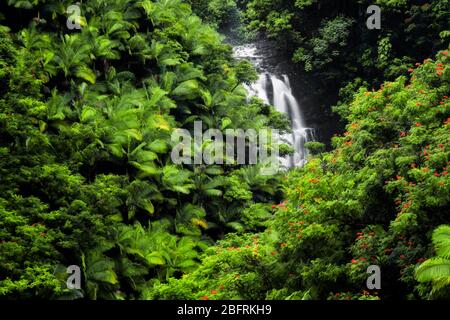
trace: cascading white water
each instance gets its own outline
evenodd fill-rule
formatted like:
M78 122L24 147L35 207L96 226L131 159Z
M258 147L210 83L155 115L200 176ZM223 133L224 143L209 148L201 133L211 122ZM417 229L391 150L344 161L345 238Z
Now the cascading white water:
M281 137L291 144L295 151L293 156L281 160L284 167L303 166L306 160L307 152L304 146L306 142L315 140L314 131L312 128L307 128L304 123L299 103L293 94L288 75L284 75L280 78L274 74L262 70L258 80L253 84L247 88L250 94L257 96L262 99L265 103L273 105L277 111L287 114L291 120L292 126L292 134L285 135ZM256 67L261 69L262 57L257 55L257 48L253 45L246 45L244 46L235 47L234 52L235 57L241 59L247 59L253 61Z

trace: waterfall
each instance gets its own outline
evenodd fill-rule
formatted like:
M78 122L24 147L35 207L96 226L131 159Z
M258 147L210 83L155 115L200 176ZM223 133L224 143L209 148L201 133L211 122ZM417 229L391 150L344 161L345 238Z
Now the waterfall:
M306 142L315 140L314 129L306 127L303 117L301 113L301 108L298 101L293 94L290 82L288 75L285 74L280 77L264 70L261 66L263 61L261 56L257 56L257 48L253 45L245 45L243 46L235 47L234 52L235 57L241 59L247 59L253 61L256 67L261 70L258 80L252 85L247 87L249 94L260 97L265 103L273 105L277 111L287 114L292 124L292 133L284 135L281 138L289 143L295 150L292 156L281 159L283 166L288 167L300 166L304 165L306 161L307 151L304 146Z

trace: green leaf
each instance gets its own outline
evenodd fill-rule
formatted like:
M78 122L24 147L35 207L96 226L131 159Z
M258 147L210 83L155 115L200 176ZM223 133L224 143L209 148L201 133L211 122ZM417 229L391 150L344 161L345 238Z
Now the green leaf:
M228 222L230 223L225 224L229 227L235 230L235 231L242 232L244 229L243 225L241 223L235 222Z
M167 95L167 92L159 87L153 87L152 89L151 87L150 104L153 106L155 106L163 97Z
M211 93L207 90L202 90L201 93L202 99L203 97L204 104L205 106L210 107L212 106L212 101L213 101Z
M132 137L138 141L142 141L143 138L141 132L139 130L135 129L129 129L125 130L126 134Z
M156 175L159 173L159 169L156 167L155 167L153 163L140 164L140 163L134 161L130 161L129 163L144 173L150 175Z
M178 185L174 186L172 186L172 190L185 194L189 194L190 193L190 189L191 189L195 186L192 184L189 185L179 186Z
M187 80L178 85L172 92L172 95L177 96L183 98L189 99L193 98L197 95L199 86L197 81L195 80Z
M161 139L157 139L150 143L149 146L150 149L157 153L165 153L167 150L167 145L165 141Z
M151 214L155 213L154 212L154 207L151 201L149 200L141 200L139 204L139 206L147 211Z
M152 252L152 253L145 255L145 258L149 264L149 265L153 266L154 265L165 265L166 261L165 260L159 252Z
M218 197L223 195L221 194L223 194L221 190L215 189L207 189L209 190L205 190L205 194L209 196L211 196Z
M221 129L223 130L227 128L232 124L232 120L230 118L226 117L222 119Z
M416 271L416 277L419 282L427 282L437 280L441 278L446 278L450 277L450 260L436 257L438 258L432 258L426 261L419 266Z
M81 116L80 118L81 122L87 122L95 118L97 114L97 112L94 108L90 107L86 107L82 109Z
M123 220L122 214L118 213L116 214L107 216L107 220L115 222L122 222Z
M177 65L181 63L181 59L179 58L167 58L159 60L159 64L163 66L173 66Z
M158 157L156 153L151 151L145 150L141 150L136 153L135 157L139 163L143 163L155 160Z
M96 273L92 278L98 281L111 284L118 284L118 280L117 276L115 272L111 270L107 270L100 273Z
M96 80L96 76L93 70L86 66L82 66L78 67L75 74L77 77L87 81L91 83L91 84L95 84Z
M45 132L47 128L47 123L41 120L39 120L39 129L41 133Z
M435 246L437 255L441 257L446 259L450 259L450 226L444 225L443 225L439 227L433 232L432 240L434 245Z
M113 155L119 158L123 157L123 155L127 152L123 149L122 145L118 144L111 144L107 146L109 147L108 148Z

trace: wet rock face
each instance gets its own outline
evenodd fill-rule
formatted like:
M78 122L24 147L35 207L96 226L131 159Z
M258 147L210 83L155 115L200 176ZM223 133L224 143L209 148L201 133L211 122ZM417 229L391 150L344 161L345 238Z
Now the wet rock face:
M314 79L308 74L304 72L296 70L286 62L286 74L288 74L291 80L292 91L297 98L302 108L305 124L309 127L314 128L318 141L322 142L329 146L333 135L344 130L344 124L337 113L332 112L331 107L337 103L337 95L339 88L338 84L332 88L324 87L323 83L318 79Z

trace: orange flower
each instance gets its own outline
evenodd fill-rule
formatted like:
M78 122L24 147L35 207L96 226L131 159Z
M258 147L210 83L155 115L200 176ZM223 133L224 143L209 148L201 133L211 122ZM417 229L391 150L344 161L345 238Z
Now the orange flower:
M209 297L206 295L202 297L201 296L200 300L209 300Z
M211 294L213 295L217 294L217 290L211 290Z

